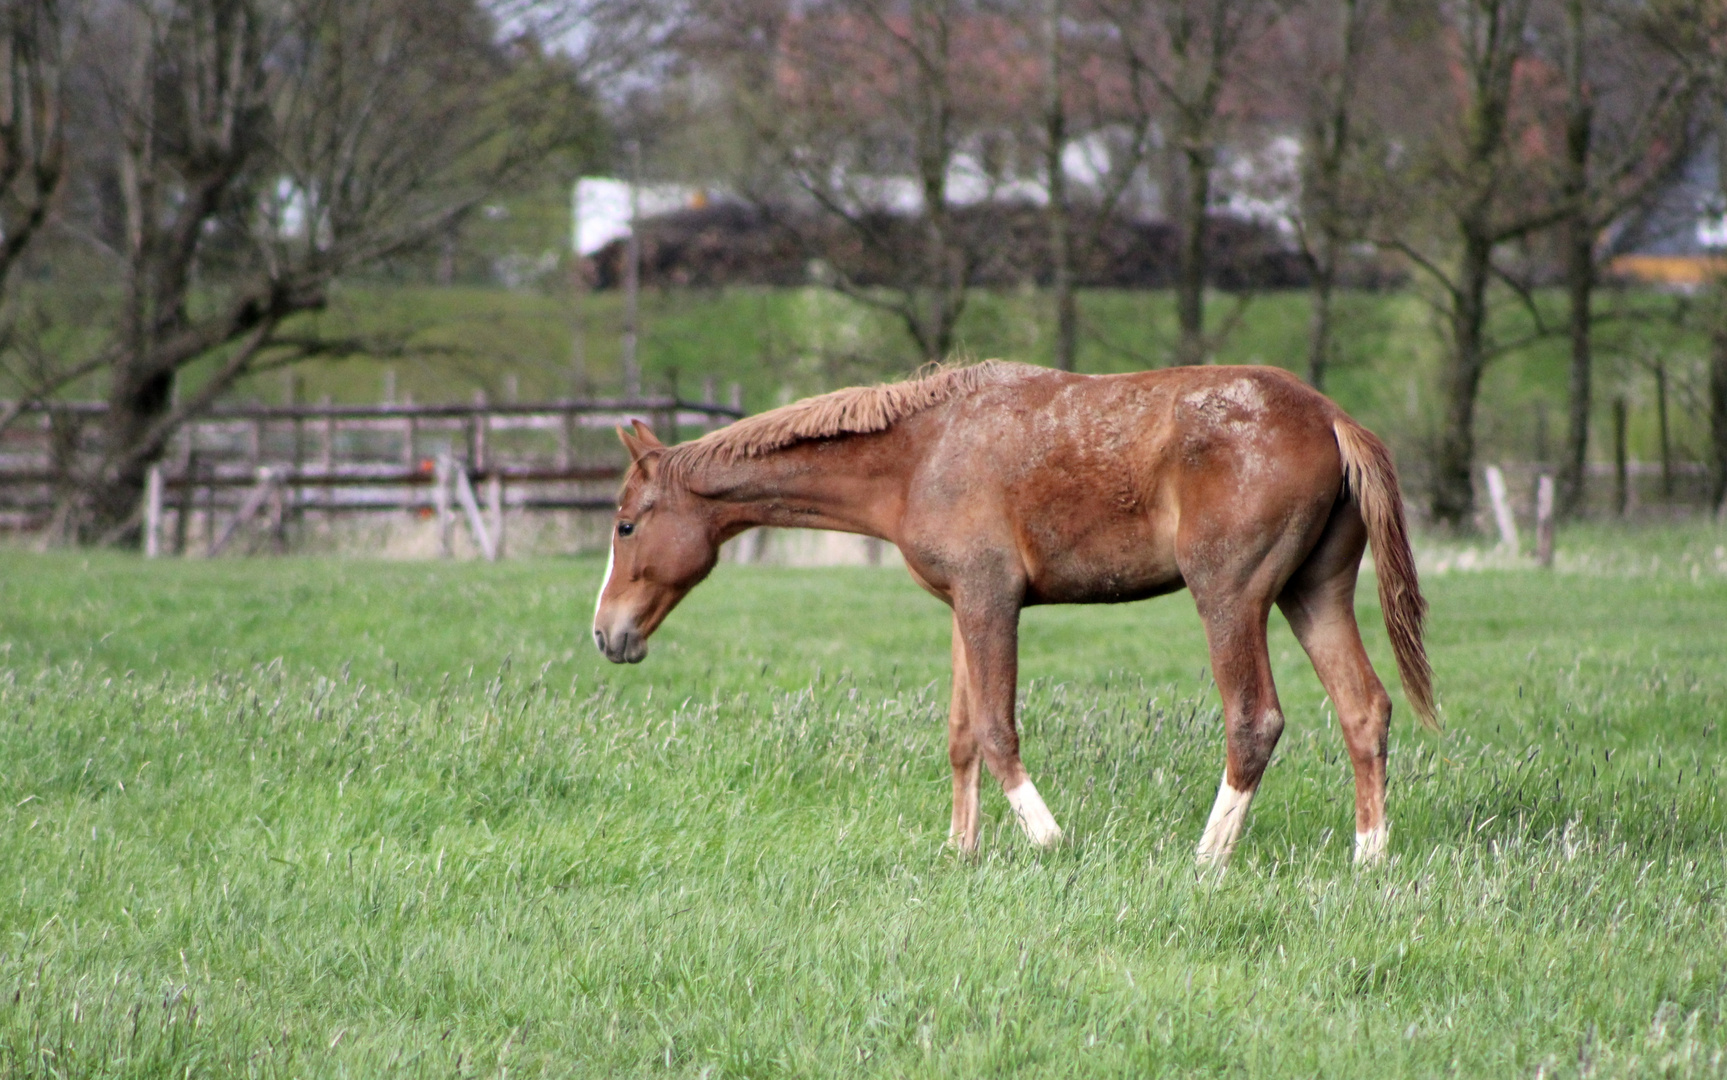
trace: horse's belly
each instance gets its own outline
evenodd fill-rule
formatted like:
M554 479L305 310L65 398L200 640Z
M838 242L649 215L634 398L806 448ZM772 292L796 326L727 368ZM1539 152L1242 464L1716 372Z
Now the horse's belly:
M1181 589L1185 585L1171 545L1154 530L1142 527L1109 530L1069 540L1063 544L1036 545L1022 553L1027 572L1026 600L1028 604L1125 602L1164 594Z

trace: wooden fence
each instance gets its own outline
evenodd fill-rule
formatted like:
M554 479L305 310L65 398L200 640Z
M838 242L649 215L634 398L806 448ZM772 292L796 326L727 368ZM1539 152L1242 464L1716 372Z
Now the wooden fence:
M151 470L141 512L147 554L220 553L247 529L285 545L289 524L317 515L394 512L437 519L441 550L449 552L453 530L464 520L478 549L491 559L502 555L505 511L604 510L610 507L626 460L612 429L635 418L647 421L666 442L699 435L742 416L735 387L730 404L682 400L671 396L496 403L479 396L470 404L222 405L181 429L164 459ZM94 464L101 450L97 434L105 403L71 402L31 406L0 439L0 528L31 532L49 527L80 467Z

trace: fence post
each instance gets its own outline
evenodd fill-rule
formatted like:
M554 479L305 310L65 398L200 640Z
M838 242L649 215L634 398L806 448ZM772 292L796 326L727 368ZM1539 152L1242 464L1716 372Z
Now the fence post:
M458 469L453 470L456 494L466 517L473 536L484 558L488 561L496 561L497 552L489 534L466 470Z
M247 522L262 509L279 482L276 473L270 467L261 467L256 472L257 483L247 494L233 518L211 544L206 556L212 558L219 556Z
M501 559L504 555L504 502L502 476L495 468L489 476L487 482L487 506L490 522L492 554L493 559Z
M334 467L334 446L336 439L336 423L331 395L325 394L320 399L320 408L325 410L324 417L320 466L326 480L320 499L325 508L325 520L327 528L331 520L330 506L334 499L334 489L326 482Z
M417 452L417 421L415 416L410 412L403 418L402 467L411 474L417 474L418 469ZM416 502L417 490L412 484L404 484L401 506L404 514L411 515ZM406 408L411 410L414 403L412 393L403 394L403 403Z
M486 470L487 458L487 396L483 390L476 390L473 399L475 410L470 418L468 433L468 472L481 473Z
M1613 435L1615 473L1615 516L1625 517L1629 499L1629 486L1627 448L1627 402L1623 395L1614 398L1612 404Z
M286 506L284 486L279 479L272 486L268 500L270 529L274 548L277 554L287 554Z
M173 544L174 554L183 556L187 550L189 525L195 510L195 483L200 465L196 452L188 448L182 474L180 494L176 502L176 514Z
M450 488L453 463L450 455L447 451L439 454L435 467L434 496L439 542L440 557L449 558L453 557L452 538L452 518L450 502Z
M164 479L161 462L150 465L147 475L144 521L145 543L145 558L158 558L161 553L161 540Z
M303 394L303 380L299 373L285 372L284 396L288 405L296 410L292 419L291 474L296 481L303 478L305 450L304 439L304 418L298 410ZM289 509L297 515L300 507L305 501L305 488L296 484L289 493L290 499Z
M1536 558L1538 565L1548 569L1553 565L1555 487L1553 476L1544 472L1538 477L1536 500Z
M1515 555L1521 550L1514 517L1511 509L1502 472L1496 465L1490 465L1485 468L1486 479L1493 510L1501 540L1501 546Z

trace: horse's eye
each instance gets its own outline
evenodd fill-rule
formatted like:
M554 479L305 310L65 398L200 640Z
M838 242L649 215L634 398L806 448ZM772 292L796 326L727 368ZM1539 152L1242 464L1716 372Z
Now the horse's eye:
M629 537L634 532L634 524L629 522L620 522L617 527L617 532L620 537Z

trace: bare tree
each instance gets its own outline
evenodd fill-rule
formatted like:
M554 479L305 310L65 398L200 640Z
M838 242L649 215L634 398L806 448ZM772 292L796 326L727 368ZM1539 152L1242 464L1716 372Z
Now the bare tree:
M1717 517L1727 515L1727 275L1721 275L1715 281L1707 391L1709 426L1709 503ZM1709 39L1713 48L1705 55L1713 58L1710 92L1705 98L1705 123L1716 154L1716 168L1718 205L1727 206L1727 57L1716 51L1723 39L1720 32L1727 28L1718 23Z
M1140 182L1159 120L1154 83L1137 48L1121 36L1108 11L1087 0L1037 0L1026 5L1028 37L1036 36L1044 51L1041 129L1051 292L1056 319L1053 358L1058 369L1073 370L1080 330L1076 291L1078 262L1097 253L1106 232L1118 224L1117 215L1130 191ZM1067 150L1081 144L1087 181L1078 199L1069 184Z
M555 106L576 91L557 64L513 64L495 38L493 22L468 0L170 0L89 0L77 63L86 85L73 213L112 273L119 299L105 344L63 362L62 373L93 371L107 382L108 409L102 422L100 458L75 477L75 501L62 516L69 536L108 541L132 534L145 474L179 428L249 374L314 356L364 351L367 343L324 339L299 315L322 308L338 275L423 246L568 138ZM201 382L181 392L180 375L200 363Z
M1038 50L1019 47L1016 17L967 0L843 0L792 5L782 0L734 0L705 6L688 37L688 53L723 81L751 146L734 180L764 212L796 236L826 284L848 297L890 314L904 327L920 357L939 360L949 354L975 278L1005 242L998 230L966 224L964 208L991 204L1007 187L1036 174L1037 141L1025 139L1024 118L1037 115Z
M1075 370L1078 324L1073 267L1072 218L1064 157L1068 144L1068 107L1064 84L1067 74L1063 51L1064 23L1067 7L1065 0L1044 0L1042 39L1044 54L1044 173L1047 196L1046 212L1051 260L1051 288L1055 312L1054 367L1066 371Z
M0 132L0 290L4 287L15 267L47 219L50 202L62 177L65 149L62 95L65 31L58 0L17 0L0 11Z
M65 104L65 56L70 36L59 0L20 0L5 7L0 28L0 298L7 297L15 269L30 251L49 222L51 206L64 178L66 157ZM67 371L46 357L26 329L19 325L15 303L0 305L0 370L19 387L17 399L0 409L0 428L4 428L26 407L86 373L88 369Z
M1504 246L1548 228L1562 217L1563 205L1546 183L1545 170L1527 160L1527 146L1541 141L1519 138L1543 125L1529 82L1535 77L1529 66L1531 0L1455 0L1443 8L1455 77L1450 92L1461 100L1458 108L1445 110L1421 153L1397 180L1407 185L1406 200L1424 212L1411 213L1385 242L1406 254L1436 285L1448 344L1441 378L1444 409L1429 476L1431 514L1437 522L1458 529L1471 522L1474 508L1472 473L1475 450L1475 409L1482 377L1491 359L1526 342L1495 340L1488 327L1492 288L1501 282L1527 297L1527 286L1498 258Z
M1098 11L1113 23L1135 69L1147 73L1156 87L1167 128L1165 136L1177 160L1170 177L1176 195L1168 201L1180 234L1177 300L1180 363L1198 363L1208 358L1212 347L1205 334L1204 291L1207 275L1206 221L1211 207L1213 173L1223 135L1220 108L1245 48L1260 37L1279 17L1284 7L1279 0L1098 0Z
M1308 32L1297 37L1295 61L1288 72L1294 86L1306 87L1303 129L1302 190L1295 222L1298 239L1309 268L1311 296L1308 337L1307 375L1310 385L1323 391L1334 348L1334 294L1347 245L1369 234L1370 200L1364 197L1357 175L1365 151L1359 93L1374 36L1385 32L1374 25L1384 6L1381 0L1315 0L1300 10L1300 19Z
M1567 306L1566 334L1570 353L1567 438L1559 473L1559 512L1570 517L1583 505L1592 395L1595 314L1593 300L1605 248L1597 241L1604 229L1645 200L1659 182L1692 152L1688 128L1697 92L1704 82L1686 60L1665 49L1667 15L1644 4L1610 0L1562 0L1548 30L1565 84L1563 117L1564 153L1556 183L1564 211L1559 225Z

